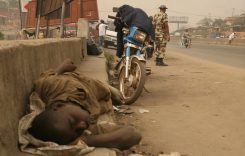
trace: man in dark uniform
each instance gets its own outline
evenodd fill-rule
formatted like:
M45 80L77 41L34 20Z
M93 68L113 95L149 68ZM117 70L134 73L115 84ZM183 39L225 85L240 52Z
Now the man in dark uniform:
M118 10L117 15L115 15L121 19L114 20L116 21L114 23L116 27L115 30L117 33L117 55L120 59L123 54L124 47L123 42L123 34L122 29L125 25L129 27L134 26L139 28L149 35L153 41L155 37L155 34L153 26L151 21L148 16L143 10L139 8L135 8L131 6L127 5L124 5L118 8Z

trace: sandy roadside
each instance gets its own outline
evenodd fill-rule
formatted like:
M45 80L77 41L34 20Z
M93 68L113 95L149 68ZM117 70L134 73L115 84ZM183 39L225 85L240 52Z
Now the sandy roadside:
M121 123L130 123L140 130L143 136L142 144L136 149L145 155L158 155L159 152L169 153L175 151L191 156L226 156L245 155L245 115L244 111L245 107L245 70L238 69L205 61L200 59L193 58L179 53L172 52L168 54L168 67L156 67L151 59L147 65L152 67L152 75L149 76L145 86L151 93L144 92L137 102L130 107L136 113L129 115L121 115ZM139 109L144 109L149 110L149 113L139 113Z

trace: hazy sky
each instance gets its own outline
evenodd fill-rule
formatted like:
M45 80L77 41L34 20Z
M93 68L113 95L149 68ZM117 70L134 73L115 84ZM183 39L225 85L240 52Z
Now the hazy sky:
M100 18L107 19L107 15L109 14L113 15L112 8L114 6L120 6L124 4L127 4L136 7L140 8L146 11L148 15L153 15L159 10L158 8L161 4L165 4L168 8L167 12L169 16L187 16L189 17L189 21L188 26L192 26L196 24L199 20L206 17L217 18L223 18L228 16L237 15L242 14L240 13L245 13L245 0L97 0ZM172 30L175 29L177 24L170 24Z

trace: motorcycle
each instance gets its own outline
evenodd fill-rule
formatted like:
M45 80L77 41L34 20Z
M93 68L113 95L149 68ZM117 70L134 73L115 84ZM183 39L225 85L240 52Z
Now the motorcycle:
M190 48L191 42L190 38L186 37L183 37L183 44L186 48Z
M147 54L146 49L148 45L149 45L147 41L148 35L137 27L133 27L126 28L128 27L124 27L123 30L124 38L123 36L124 49L124 53L122 57L118 63L116 64L114 69L118 79L119 90L121 93L125 104L129 105L135 102L143 91L146 78L147 74L146 63ZM108 16L109 18L116 19L117 17L112 16Z

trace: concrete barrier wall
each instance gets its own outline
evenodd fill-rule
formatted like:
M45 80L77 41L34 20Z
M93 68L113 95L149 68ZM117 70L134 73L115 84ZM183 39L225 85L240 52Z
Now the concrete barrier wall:
M0 42L0 112L0 156L17 156L28 155L18 151L18 136L17 132L18 124L19 119L24 115L27 108L29 94L30 94L34 81L39 77L40 73L47 69L54 68L59 64L66 58L71 58L75 64L79 64L81 60L81 53L86 50L85 44L86 40L82 39L75 38L73 39L51 39L35 40Z
M192 42L195 43L199 43L214 44L221 44L225 45L228 44L228 38L192 38ZM232 45L243 46L245 46L245 39L241 39L235 38L232 43ZM171 37L171 41L179 42L180 38L181 37Z

